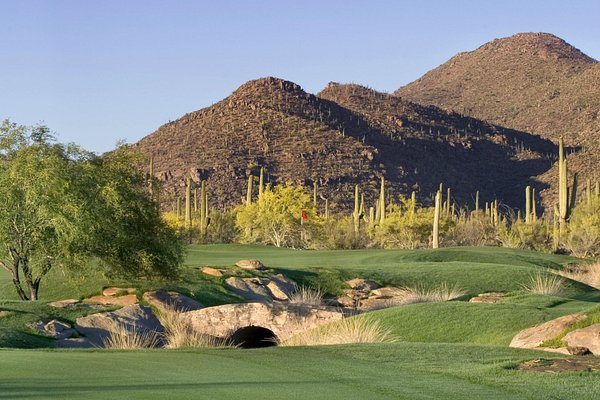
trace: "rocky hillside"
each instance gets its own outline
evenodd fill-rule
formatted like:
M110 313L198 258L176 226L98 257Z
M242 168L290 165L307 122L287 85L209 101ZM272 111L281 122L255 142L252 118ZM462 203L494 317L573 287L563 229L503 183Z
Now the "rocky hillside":
M580 51L556 36L543 33L526 33L492 41L471 52L460 53L414 82L397 90L394 95L423 104L434 105L515 129L539 134L556 142L560 136L564 136L566 143L579 152L571 156L571 169L579 173L579 181L583 182L587 176L593 179L600 178L597 166L600 160L600 63ZM550 171L539 178L543 182L554 183L556 171ZM553 191L548 191L547 199L550 203L554 195Z
M452 187L457 202L471 205L475 191L480 189L483 201L496 197L512 206L520 206L523 201L523 187L529 183L529 177L546 171L552 163L555 147L551 142L526 133L503 128L455 113L448 113L436 107L425 107L359 86L331 84L317 96L306 93L294 83L274 78L263 78L246 83L228 97L212 106L186 115L165 125L136 144L143 153L154 156L156 174L163 181L165 206L173 195L182 196L184 180L190 173L194 180L208 179L212 204L222 207L240 203L245 196L248 174L257 175L261 166L265 167L269 181L278 184L289 182L311 186L316 180L321 197L328 198L340 211L351 204L354 183L360 183L366 194L367 203L376 197L379 176L385 176L392 195L407 194L416 189L421 200L426 202L441 182Z

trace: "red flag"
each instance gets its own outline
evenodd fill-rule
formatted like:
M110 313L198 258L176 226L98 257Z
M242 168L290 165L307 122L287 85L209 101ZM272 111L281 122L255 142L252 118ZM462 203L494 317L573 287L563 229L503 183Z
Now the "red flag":
M301 217L303 221L306 221L308 219L307 215L305 211L301 211Z

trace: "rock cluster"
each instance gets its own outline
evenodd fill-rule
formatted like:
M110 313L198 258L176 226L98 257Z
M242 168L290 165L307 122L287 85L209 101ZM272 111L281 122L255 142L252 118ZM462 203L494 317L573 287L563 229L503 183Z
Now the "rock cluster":
M248 300L266 302L270 302L276 300L283 301L287 301L296 289L297 286L295 282L281 274L271 274L266 277L253 277L249 278L229 277L224 281L228 289L235 294Z

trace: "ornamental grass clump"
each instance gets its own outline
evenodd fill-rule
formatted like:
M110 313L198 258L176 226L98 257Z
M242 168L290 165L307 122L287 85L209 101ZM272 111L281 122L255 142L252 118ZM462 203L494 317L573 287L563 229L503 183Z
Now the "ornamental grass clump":
M323 296L321 290L315 290L305 287L299 287L289 298L289 302L293 304L314 305L321 305L323 300Z
M280 343L281 346L305 346L328 345L362 343L382 343L396 341L391 332L383 327L380 322L374 319L362 316L357 316L343 319L314 329L306 331Z
M556 296L560 295L563 289L564 285L564 280L562 277L552 274L546 273L542 273L538 272L530 277L530 281L522 285L524 290L534 294Z
M161 334L158 332L150 330L138 330L135 324L129 325L115 322L114 326L109 337L105 338L103 341L103 347L110 349L118 349L122 350L131 349L142 349L159 347L161 343Z

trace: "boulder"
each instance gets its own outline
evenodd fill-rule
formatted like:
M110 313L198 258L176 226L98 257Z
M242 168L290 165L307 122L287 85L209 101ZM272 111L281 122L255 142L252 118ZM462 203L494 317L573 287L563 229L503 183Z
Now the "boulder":
M366 291L370 291L378 288L378 285L372 280L364 279L360 278L356 278L351 280L346 281L346 282L350 287L351 288L355 290Z
M104 288L102 292L103 296L118 296L131 295L136 293L136 289L134 288L128 288L110 287L106 287L108 288Z
M210 267L203 267L201 270L202 273L210 276L217 277L221 277L223 276L223 272L221 272L221 270Z
M229 290L243 298L254 301L272 301L273 299L271 292L267 286L270 281L264 278L248 278L230 277L225 280L225 283Z
M406 290L402 289L403 288L391 287L381 287L383 288L378 288L371 291L374 296L390 298L403 296L406 295Z
M56 320L49 321L40 321L30 326L39 333L43 335L51 337L58 340L63 339L69 338L76 335L78 333L69 324Z
M470 299L469 302L474 303L497 303L503 300L506 296L506 293L490 292L488 293L484 293L480 294L477 296Z
M563 331L577 322L586 318L585 314L572 314L555 319L531 328L524 329L515 335L510 343L510 347L535 349L539 347L542 343L555 337Z
M191 298L174 291L167 291L159 290L144 293L143 298L146 301L161 312L174 310L178 312L183 312L201 309L203 305Z
M240 268L246 270L260 270L264 268L264 266L260 261L256 260L239 260L235 265Z
M348 296L341 296L336 299L338 305L344 307L351 308L355 307L356 303L355 300Z
M48 306L58 308L72 308L76 307L76 305L80 304L80 301L76 299L68 299L64 300L56 301L48 303Z
M76 329L88 339L93 346L99 347L103 347L103 341L107 339L111 333L116 331L119 327L123 327L131 331L135 331L141 333L151 331L160 333L164 332L164 328L156 317L152 312L151 308L137 304L127 306L115 311L94 314L76 319Z
M600 357L600 323L589 326L585 328L575 330L567 334L564 339L568 344L569 347L581 347L586 348L593 354Z
M123 306L123 307L135 304L138 302L137 297L134 293L130 295L120 296L119 297L109 296L93 296L83 300L89 303L94 303L106 305L112 305Z
M580 356L592 354L590 350L586 347L574 346L568 346L567 349L568 353L572 355Z

